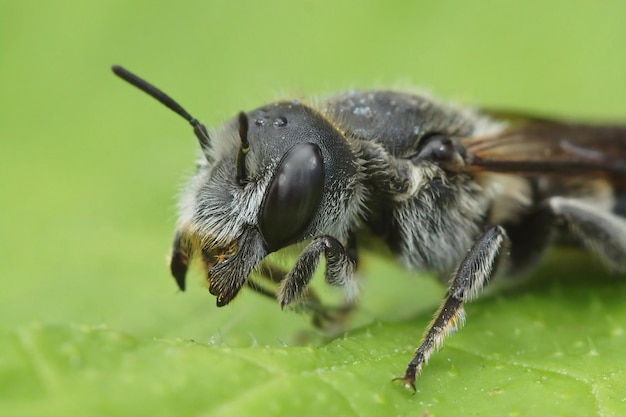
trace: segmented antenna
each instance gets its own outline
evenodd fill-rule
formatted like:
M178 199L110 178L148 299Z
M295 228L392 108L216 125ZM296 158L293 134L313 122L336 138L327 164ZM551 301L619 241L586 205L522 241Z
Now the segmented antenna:
M113 65L111 70L119 77L151 96L164 105L188 121L192 126L202 149L208 151L210 148L210 138L205 126L196 119L191 116L185 109L169 96L158 88L122 67L117 65Z

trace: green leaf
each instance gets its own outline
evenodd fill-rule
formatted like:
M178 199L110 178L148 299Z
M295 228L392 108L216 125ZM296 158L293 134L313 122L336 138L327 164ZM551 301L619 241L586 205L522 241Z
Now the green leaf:
M625 300L626 278L609 276L577 253L552 255L530 281L509 289L496 283L481 298L467 306L467 326L447 339L418 380L415 396L390 379L401 375L446 289L430 276L404 272L365 250L361 255L363 286L361 306L347 332L333 339L316 333L304 318L246 290L227 308L216 309L214 298L199 286L201 274L191 274L187 293L177 293L165 261L175 226L175 195L184 178L193 173L198 141L183 120L114 77L109 66L122 63L165 90L210 127L274 99L312 97L353 88L394 87L399 83L429 90L444 100L576 119L623 120L626 113L625 2L589 2L553 1L491 2L273 1L258 3L243 1L168 2L0 1L0 377L0 416L83 415L436 415L626 415ZM325 287L318 277L313 285Z
M626 368L623 360L626 287L621 282L601 274L596 285L569 278L544 282L554 271L545 267L539 277L523 288L503 289L467 307L468 327L447 340L441 352L434 354L419 380L416 395L390 380L402 373L430 316L430 312L395 322L377 322L323 342L301 346L261 346L231 347L223 343L202 343L177 339L139 339L104 326L58 325L32 325L0 333L0 415L203 415L230 416L357 415L532 415L605 416L626 414Z

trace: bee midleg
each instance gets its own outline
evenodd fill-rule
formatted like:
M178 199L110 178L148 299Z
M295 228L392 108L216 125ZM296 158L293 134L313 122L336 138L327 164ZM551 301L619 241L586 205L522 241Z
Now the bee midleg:
M311 288L306 288L298 301L297 311L310 315L313 325L318 328L327 331L341 327L355 307L354 303L345 303L338 306L332 306L323 304L316 292ZM279 283L283 278L287 276L287 272L279 269L273 266L264 266L256 272L260 277L265 279L274 283ZM245 284L255 292L271 299L275 301L277 297L276 291L265 285L254 277L250 277Z
M626 220L607 211L599 209L593 205L580 200L561 197L553 197L548 200L548 205L556 217L563 220L569 231L577 238L591 251L600 257L611 269L622 272L626 270Z
M260 282L251 275L246 282L245 285L252 290L257 293L266 297L270 298L274 300L276 299L276 292L270 288L269 289L264 283ZM262 273L261 276L265 276Z
M246 282L247 287L259 294L272 299L275 301L277 296L276 290L268 287L264 281L274 284L280 284L283 279L287 275L287 271L274 265L272 265L265 261L259 265L253 276L250 276ZM261 280L257 278L261 277Z
M497 268L503 254L508 239L504 230L501 226L492 226L479 238L460 264L455 273L446 297L424 335L421 344L416 350L414 356L408 365L404 376L394 380L402 380L405 386L410 386L415 392L415 379L420 373L423 366L428 360L431 354L441 346L446 336L463 325L465 318L463 303L476 298L481 289L487 284Z

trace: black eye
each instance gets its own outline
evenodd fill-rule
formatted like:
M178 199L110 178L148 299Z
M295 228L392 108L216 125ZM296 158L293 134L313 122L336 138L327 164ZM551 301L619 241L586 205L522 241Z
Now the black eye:
M324 170L322 153L317 145L310 143L303 143L295 146L288 151L280 163L264 197L260 221L260 230L270 251L276 250L296 241L305 231L313 216L322 196L324 184Z
M424 143L420 150L414 158L418 160L430 159L431 160L448 161L454 156L455 150L451 140L439 134L435 134L424 140Z

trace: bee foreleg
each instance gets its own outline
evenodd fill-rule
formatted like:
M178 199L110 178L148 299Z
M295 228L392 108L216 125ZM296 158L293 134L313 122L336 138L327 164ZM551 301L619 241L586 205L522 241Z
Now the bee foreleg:
M560 197L554 197L548 200L548 204L554 215L563 220L571 233L580 240L591 251L598 255L612 269L618 271L626 271L626 220L606 211L600 210L592 205L579 200Z
M252 228L247 228L244 231L238 243L238 249L235 254L211 267L208 272L209 292L217 297L216 303L218 307L226 306L238 293L245 283L255 267L263 258L265 249L261 235Z
M444 301L424 335L421 345L416 349L413 359L409 362L404 376L394 379L403 381L404 385L412 388L415 393L415 380L432 353L440 348L446 336L455 331L464 324L465 316L463 303L474 299L491 278L498 266L502 253L507 241L506 233L501 226L493 226L488 229L477 241L463 260L454 274L453 279Z
M347 299L354 299L358 292L358 287L354 278L354 263L341 243L335 238L328 236L322 236L316 238L306 247L285 279L282 283L278 293L278 299L282 307L301 297L308 285L323 253L326 258L326 281L331 285L343 287Z

